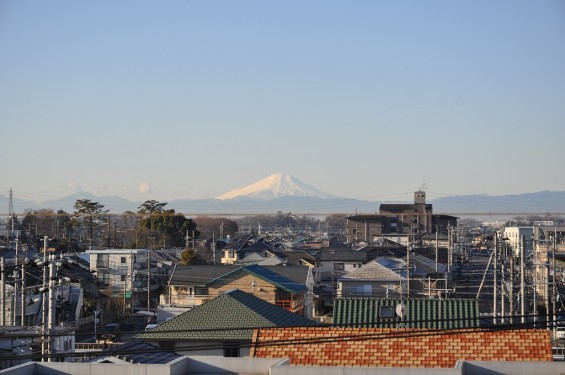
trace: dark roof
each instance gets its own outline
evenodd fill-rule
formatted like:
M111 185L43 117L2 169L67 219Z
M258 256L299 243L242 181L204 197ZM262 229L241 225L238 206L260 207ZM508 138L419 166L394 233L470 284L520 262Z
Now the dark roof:
M393 212L398 211L396 212L407 211L417 211L419 205L415 204L380 204L379 208L382 215L382 211ZM432 208L432 204L425 204L426 211L427 210L431 210Z
M350 221L357 222L372 222L379 223L383 221L384 220L388 219L388 216L374 214L370 215L364 214L366 215L355 215L349 216L346 218Z
M203 286L210 281L235 270L241 268L241 266L225 265L191 265L187 266L177 266L171 277L171 285L175 285L194 284Z
M285 251L286 259L288 263L292 263L293 264L298 263L302 261L304 261L315 265L317 260L316 257L305 251L301 250L291 250L289 251Z
M343 249L323 248L318 254L319 261L359 261L363 262L369 259L367 250L366 248L358 250L347 249Z
M270 283L281 289L293 294L303 292L307 290L307 287L303 284L298 283L286 277L275 272L270 268L257 265L249 265L235 270L210 281L205 285L208 286L222 279L231 277L234 273L243 272L249 273Z
M272 271L295 282L296 283L302 285L306 285L308 275L309 271L309 266L290 265L284 266L286 265L279 265L277 266L267 267L267 269Z
M179 358L183 357L171 351L161 351L155 346L140 340L135 340L124 344L107 349L108 355L97 357L88 362L98 362L110 355L134 364L166 364Z
M334 301L333 325L338 326L352 326L365 327L388 328L396 327L402 322L406 328L422 328L443 329L479 327L479 301L474 299L419 299L413 298L409 299L366 297L353 297L349 298L339 298ZM404 323L399 319L394 312L395 307L402 302L406 306L406 315ZM381 313L382 305L393 308L393 318L382 318Z
M246 341L252 338L253 328L268 327L311 326L317 325L316 322L291 312L240 290L231 290L211 300L161 324L149 331L139 334L135 338L152 341Z
M242 268L242 265L192 265L188 266L177 266L171 278L171 285L182 285L186 284L197 285L204 285L211 281L234 271ZM301 285L305 284L308 273L308 267L304 266L288 266L279 265L275 266L262 266Z

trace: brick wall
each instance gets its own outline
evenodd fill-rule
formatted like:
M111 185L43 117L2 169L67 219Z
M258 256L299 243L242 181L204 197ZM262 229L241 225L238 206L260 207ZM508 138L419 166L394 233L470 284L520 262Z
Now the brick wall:
M457 360L510 361L552 361L552 350L549 332L545 330L506 330L488 331L477 329L465 329L444 331L419 329L303 327L291 328L258 329L254 331L250 356L260 358L290 358L291 365L336 366L355 366L453 368Z

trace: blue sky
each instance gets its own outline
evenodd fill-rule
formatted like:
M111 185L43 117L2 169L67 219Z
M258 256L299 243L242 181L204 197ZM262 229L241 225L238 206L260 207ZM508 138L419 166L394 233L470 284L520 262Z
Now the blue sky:
M49 1L4 0L0 2L0 121L4 157L0 167L0 195L7 195L11 186L18 198L39 201L61 197L82 190L98 195L115 195L134 200L214 197L277 172L286 172L316 188L338 196L372 200L412 199L412 192L426 182L428 197L483 193L496 195L565 189L565 174L561 169L565 131L565 2L561 1L221 1Z

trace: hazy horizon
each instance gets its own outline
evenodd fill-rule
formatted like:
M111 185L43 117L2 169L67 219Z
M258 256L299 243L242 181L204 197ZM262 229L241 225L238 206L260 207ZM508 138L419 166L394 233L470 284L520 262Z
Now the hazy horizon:
M425 185L428 198L476 194L500 195L565 190L565 177L554 165L560 158L565 129L565 2L552 0L532 1L515 0L459 2L434 1L350 2L171 1L163 4L146 1L98 2L7 0L0 2L0 122L4 141L4 160L0 168L0 195L7 196L11 187L16 197L31 201L47 201L85 190L97 196L116 196L136 201L210 198L250 184L276 172L285 172L330 195L373 201L410 200L414 191Z

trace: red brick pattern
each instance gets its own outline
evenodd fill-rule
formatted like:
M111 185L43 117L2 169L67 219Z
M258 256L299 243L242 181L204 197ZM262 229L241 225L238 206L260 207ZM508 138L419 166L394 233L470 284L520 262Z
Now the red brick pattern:
M541 329L484 331L477 329L466 329L445 331L420 329L301 327L299 328L284 328L258 329L254 331L250 356L261 358L290 358L291 365L336 366L418 367L439 368L453 368L457 360L508 361L552 361L552 350L549 332Z

